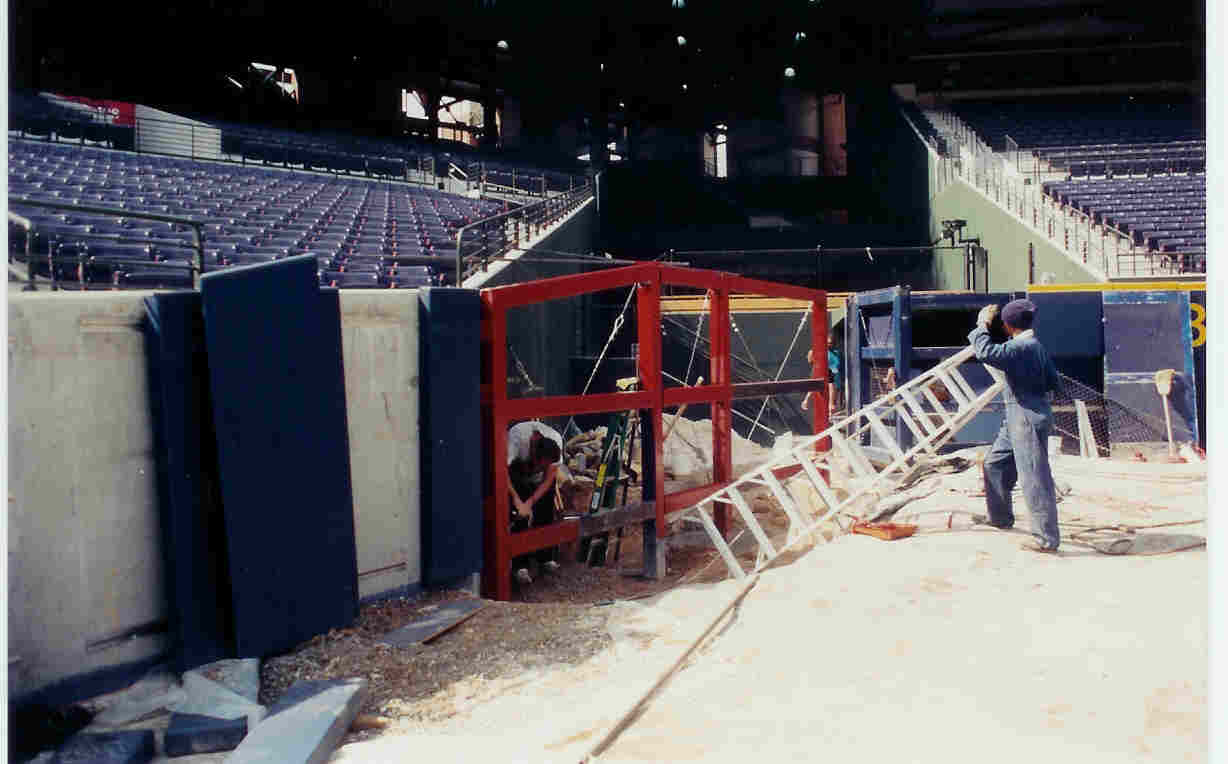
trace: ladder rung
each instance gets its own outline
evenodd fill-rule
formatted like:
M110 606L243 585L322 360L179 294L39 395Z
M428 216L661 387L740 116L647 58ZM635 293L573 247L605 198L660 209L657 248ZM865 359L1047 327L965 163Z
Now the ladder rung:
M808 460L804 460L801 464L808 478L824 502L828 507L830 512L840 505L840 501L826 484L826 482L813 463Z
M879 418L875 412L867 411L866 416L870 423L871 430L875 433L884 444L890 453L898 460L904 457L904 453L893 436Z
M833 432L830 437L835 448L846 460L855 473L862 476L868 476L874 474L874 470L857 445L848 442L842 435Z
M799 529L804 525L792 498L773 474L768 473L766 482L789 520L790 524L790 530Z
M917 421L925 429L927 433L931 433L937 429L933 425L931 420L918 400L909 389L901 389L901 396L909 408L915 415Z
M952 378L946 369L941 369L937 371L938 380L942 381L949 394L957 401L957 407L962 408L972 402L966 395L964 391Z
M957 368L951 368L949 372L950 376L955 380L967 397L969 402L973 401L977 398L977 394L959 371Z
M751 509L741 494L735 491L730 494L735 507L741 516L745 524L757 541L761 550L766 552L769 557L775 556L775 549L755 517Z
M909 414L904 405L896 405L896 415L902 420L918 442L922 444L925 450L933 454L933 450L929 443L931 434L920 429L920 428Z
M746 574L730 548L726 543L710 517L701 507L697 507L697 511L703 524L715 546L732 574L739 579L745 578Z
M944 422L944 426L949 428L954 426L954 420L951 414L947 410L945 406L937 397L929 387L923 389L923 393L928 401Z

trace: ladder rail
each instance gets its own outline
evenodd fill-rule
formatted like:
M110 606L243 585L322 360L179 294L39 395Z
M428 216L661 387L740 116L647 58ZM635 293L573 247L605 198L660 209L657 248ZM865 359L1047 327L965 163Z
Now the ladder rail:
M695 512L733 576L740 579L747 575L704 507L716 503L733 504L758 545L754 572L760 571L799 541L815 532L821 523L846 509L925 451L933 455L1005 388L1005 374L984 364L993 382L978 394L958 370L958 366L975 357L975 350L968 346L909 381L892 389L875 401L831 424L817 435L809 436L697 502L683 514ZM744 486L768 486L790 522L785 547L776 550L740 491ZM786 489L775 475L777 469L799 466L826 508L807 524ZM832 468L831 457L838 453L847 461L859 484L841 500L827 483L817 464ZM885 445L891 460L878 470L862 450L860 438L869 432ZM892 411L914 436L915 442L907 449L902 448L880 417L880 412ZM958 405L953 413L940 401L931 386L941 382ZM915 394L919 391L943 423L936 425ZM833 448L819 452L814 447L829 437Z

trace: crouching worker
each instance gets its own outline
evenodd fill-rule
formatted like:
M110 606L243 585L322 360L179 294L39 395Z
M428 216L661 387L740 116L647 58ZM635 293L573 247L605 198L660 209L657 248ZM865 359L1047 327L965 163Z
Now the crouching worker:
M1011 504L1011 493L1017 481L1031 515L1033 540L1023 545L1024 550L1055 553L1060 543L1054 482L1048 456L1048 440L1053 420L1047 393L1059 388L1058 373L1050 357L1031 329L1036 311L1035 303L1022 299L1010 302L1002 309L1001 318L1010 339L1001 345L992 342L989 328L997 312L997 306L988 305L979 312L976 328L968 336L979 361L1004 372L1007 385L1003 393L1005 403L1005 420L984 462L988 516L976 519L998 528L1007 529L1013 526L1015 519Z
M567 472L562 457L562 435L541 422L529 421L512 425L507 434L507 459L512 515L511 532L515 532L554 523L557 509L561 515L561 484L566 480ZM513 567L517 581L525 585L532 582L531 568L535 562L551 572L559 568L556 560L557 548L548 548L514 559Z

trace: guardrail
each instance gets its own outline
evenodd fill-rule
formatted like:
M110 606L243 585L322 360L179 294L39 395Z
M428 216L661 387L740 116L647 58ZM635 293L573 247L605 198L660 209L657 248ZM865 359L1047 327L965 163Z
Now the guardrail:
M103 241L120 244L135 244L164 249L186 249L195 252L195 259L187 262L145 261L138 261L141 268L190 269L194 288L198 288L200 277L205 272L204 237L204 221L156 213L138 212L122 209L12 197L8 200L10 207L38 207L94 215L106 215L122 218L154 221L186 226L192 232L192 241L189 245L181 240L152 237L126 236L121 233L92 233L54 234L47 240L48 276L53 291L60 289L56 266L68 264L77 267L79 284L82 289L88 288L84 275L84 267L92 261L88 254L79 252L65 259L60 253L65 247L81 244L88 246L90 241ZM32 251L33 241L38 232L38 226L28 218L9 212L9 219L26 229L25 251L29 282L25 290L35 291L35 269ZM117 284L120 270L116 268L115 276Z
M544 199L538 202L475 221L460 228L456 233L456 286L462 284L465 277L478 270L483 270L493 261L501 258L541 232L543 228L558 221L593 195L593 187L590 185Z
M468 187L481 189L487 180L517 188L517 193L540 197L554 191L571 190L586 182L581 176L547 170L488 169L484 160L476 160L461 168L441 148L417 147L402 151L380 151L378 147L322 143L289 135L284 136L241 125L212 125L188 119L176 120L137 116L130 127L68 116L12 115L9 131L25 138L196 159L322 171L342 175L396 180L435 187L442 177L452 177L453 167L461 173ZM559 179L568 176L565 184Z
M9 221L23 228L26 232L26 237L24 249L28 283L23 291L34 291L36 288L34 284L34 270L31 263L32 240L35 233L35 224L30 220L12 211L8 211L7 216Z
M957 179L967 182L1012 216L1041 233L1052 244L1072 257L1111 278L1139 275L1176 276L1205 273L1206 257L1204 253L1169 252L1150 250L1146 242L1139 244L1132 233L1124 231L1093 213L1089 214L1044 193L1043 182L1066 179L1066 169L1050 165L1008 136L1004 152L995 152L965 123L951 112L928 110L925 115L945 140L947 150L943 151L932 143L938 155L938 164L931 191L935 194ZM1019 165L1026 160L1032 164L1026 167Z

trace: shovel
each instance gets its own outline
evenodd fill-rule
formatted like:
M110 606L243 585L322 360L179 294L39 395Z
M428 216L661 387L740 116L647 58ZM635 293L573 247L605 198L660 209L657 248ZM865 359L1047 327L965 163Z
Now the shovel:
M1176 373L1175 369L1165 369L1155 372L1154 379L1157 390L1164 401L1164 411L1170 457L1176 457L1177 453L1172 434L1171 418L1169 410L1169 397L1171 390L1173 378Z

